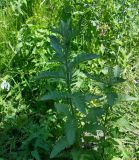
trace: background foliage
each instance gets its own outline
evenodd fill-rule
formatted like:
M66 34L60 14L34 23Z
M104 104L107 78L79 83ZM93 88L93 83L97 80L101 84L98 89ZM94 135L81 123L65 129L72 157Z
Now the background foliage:
M0 88L0 160L40 160L54 158L52 159L94 160L135 160L139 159L139 104L138 100L139 92L139 52L138 38L139 32L139 4L138 0L81 0L16 0L0 0L0 85L4 80L11 85L9 90ZM63 47L61 35L57 34L57 30L63 21L67 27L66 21L71 20L71 26L67 29L72 31L72 37L69 45L71 57L68 59L71 61L78 55L82 53L99 55L100 57L96 59L87 61L77 65L74 75L76 79L73 79L74 83L74 93L78 92L74 101L77 106L75 113L78 123L76 131L78 142L74 142L74 129L70 132L65 126L67 120L66 116L57 112L61 112L60 108L56 111L54 98L46 98L48 99L40 102L41 95L48 95L52 91L66 91L66 87L62 80L58 81L58 76L49 78L46 76L37 80L33 80L39 73L60 71L59 62L53 60L57 51L57 47ZM100 98L94 99L86 103L85 114L83 109L84 100L81 95L84 93L95 94ZM55 147L60 138L66 133L69 139L69 142L73 142L70 146L65 146L65 140L57 147ZM52 40L51 36L56 36L60 42L60 46ZM103 115L103 109L107 110L106 106L113 106ZM96 124L103 124L103 128L97 128ZM67 123L67 128L71 128L71 123ZM65 102L61 97L61 100L57 102ZM62 148L58 151L57 152L57 148Z

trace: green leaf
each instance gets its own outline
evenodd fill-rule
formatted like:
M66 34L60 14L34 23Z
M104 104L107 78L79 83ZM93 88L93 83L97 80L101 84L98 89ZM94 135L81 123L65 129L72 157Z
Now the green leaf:
M28 144L35 140L38 136L38 133L33 133L35 134L31 134L23 143L22 142L21 149L25 148Z
M113 68L113 71L114 77L120 77L121 71L120 67L117 65Z
M55 91L51 91L49 92L45 95L42 97L41 97L40 101L53 100L57 100L66 99L70 96L69 95L66 91L65 93L63 92Z
M57 103L56 102L55 107L58 113L61 113L65 115L66 116L70 116L71 114L69 110L69 105L67 104Z
M114 77L113 79L112 77L111 85L113 85L127 81L125 79L118 77Z
M101 82L102 82L102 79L100 77L102 76L95 74L92 75L88 73L83 71L84 74L89 78L96 81Z
M119 127L126 128L130 128L130 124L128 118L127 117L123 117L119 119L118 119L116 123L117 126Z
M113 159L111 160L123 160L121 158L117 157L113 157Z
M111 106L113 106L115 104L118 97L118 95L116 93L112 92L110 93L108 93L107 96L107 103Z
M101 57L100 56L96 54L87 54L84 53L77 55L71 63L70 62L70 67L72 67L72 68L78 65L83 62L94 59Z
M50 78L64 78L64 74L61 72L56 72L42 71L44 72L41 72L37 75L39 76L37 76L33 79L37 79Z
M63 150L68 147L69 147L69 145L67 141L66 137L62 137L54 146L50 155L50 158L54 158L56 156Z
M68 144L70 145L74 144L75 140L76 132L76 122L74 118L71 119L71 117L67 123L66 123L65 127L65 131Z
M72 158L72 160L100 160L101 158L100 157L100 153L99 155L95 153L97 153L97 152L93 150L88 151L90 150L78 149L77 147L75 150L74 148L71 152Z
M85 99L84 95L83 95L79 93L74 93L72 96L72 101L75 107L77 107L80 112L85 113L86 113L86 106Z
M103 96L99 96L94 94L89 93L84 95L86 103L87 102L88 102L94 99L98 99L102 97Z
M124 94L120 94L122 95L119 95L119 99L117 100L122 101L139 101L139 98L137 97L133 97L129 95Z
M31 154L33 157L34 158L36 159L34 160L41 160L39 154L37 150L35 150L31 152Z
M23 0L23 2L26 6L27 8L27 0Z
M69 18L67 21L63 21L61 20L60 26L60 30L61 34L65 39L66 42L69 42L72 36L71 24L71 20Z
M94 80L92 81L96 81L93 83L101 89L105 89L107 85L104 83L104 79L103 78L104 76L96 74L92 74L92 75L88 73L83 71L83 72L88 78Z
M95 117L94 120L93 119L90 119L91 123L87 123L84 125L84 131L87 131L88 132L96 133L96 130L103 130L106 129L104 127L98 124L98 121L95 120ZM89 119L88 119L89 120ZM94 121L95 120L95 121ZM93 123L92 123L93 122Z
M99 107L94 107L90 109L87 115L87 119L93 122L96 122L98 118L100 118L105 112L103 108Z
M36 141L34 145L35 148L40 148L46 151L46 152L49 152L49 149L50 149L49 146L45 141L43 141L43 138L42 139L40 137L39 138L37 137ZM42 131L41 131L42 134ZM40 135L39 136L40 136Z
M54 36L50 36L51 44L51 45L57 54L58 53L60 55L62 55L62 49L60 45L60 42L58 38Z
M53 33L60 34L60 29L55 27L52 27L51 30Z

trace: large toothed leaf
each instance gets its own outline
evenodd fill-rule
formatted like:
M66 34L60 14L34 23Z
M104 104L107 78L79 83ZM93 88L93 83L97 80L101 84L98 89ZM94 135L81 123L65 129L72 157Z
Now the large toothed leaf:
M40 98L40 101L52 100L56 100L67 99L67 98L69 95L67 92L63 93L64 92L54 91L50 91L52 92L48 92L47 94Z
M76 132L76 122L74 118L71 119L71 117L67 123L66 122L65 128L65 132L68 144L70 145L74 144L75 140Z
M42 71L44 72L41 72L37 75L39 76L37 76L33 79L37 79L50 78L64 78L64 74L61 72L56 72Z
M98 118L100 118L105 112L103 108L101 107L94 107L90 109L86 117L87 119L88 120L94 122L96 122Z
M64 37L66 42L69 42L72 36L71 24L71 20L70 19L68 20L65 22L66 21L61 21L60 26L61 35Z
M80 112L85 113L86 113L86 106L85 99L84 95L78 93L74 93L72 97L72 101L74 105Z
M62 49L60 45L60 42L58 38L54 36L50 36L51 44L52 47L55 51L56 52L59 54L62 54Z
M110 93L108 93L107 96L107 103L110 105L108 106L112 106L116 103L118 96L116 93L112 92Z
M67 104L57 103L56 102L55 107L58 113L61 113L65 115L66 116L70 116L71 114L69 110L69 105Z
M107 85L104 78L103 79L103 75L92 74L92 75L88 73L83 71L84 74L89 78L97 82L96 85L98 85L101 89L102 87L102 89L106 87ZM110 84L108 85L115 85L119 83L125 82L126 80L120 77L118 77L119 75L119 73L116 72L118 72L117 70L115 71L116 73L114 73L115 75L114 76L116 77L111 77L109 82L106 82Z
M69 145L67 141L66 137L62 137L54 146L50 155L50 158L54 158L56 156L62 151L66 148L70 146Z
M83 72L88 78L98 82L103 82L103 79L101 75L95 74L90 74L84 71Z
M89 93L84 95L86 103L87 102L88 102L95 99L99 99L103 97L101 96L100 96L93 94Z
M89 54L83 53L78 55L74 58L74 59L70 64L71 67L74 67L80 64L80 63L94 59L101 57L100 56L96 54Z

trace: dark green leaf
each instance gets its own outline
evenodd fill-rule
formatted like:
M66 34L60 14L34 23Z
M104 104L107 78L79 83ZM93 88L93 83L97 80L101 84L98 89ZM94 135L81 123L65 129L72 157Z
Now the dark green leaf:
M95 81L99 82L103 82L103 80L102 75L94 74L92 74L92 75L84 71L82 72L89 78Z
M87 54L84 53L77 55L71 63L70 62L70 67L72 67L72 68L78 65L83 62L94 59L101 57L100 56L96 54Z
M118 95L116 93L112 92L110 93L108 93L107 96L107 103L111 106L113 106L115 104L118 97Z
M51 45L57 54L58 53L60 55L62 55L62 49L60 45L60 42L58 38L54 36L50 36L51 44Z
M67 141L66 137L64 137L60 139L55 145L52 150L51 155L50 153L50 158L54 158L56 156L63 150L68 147L69 147L69 145Z
M36 159L34 160L41 160L39 154L37 150L35 150L31 152L32 156Z
M104 130L105 128L97 123L97 121L94 122L95 119L94 120L92 119L90 120L91 121L91 123L87 123L84 125L84 130L88 132L91 132L96 134L96 130ZM93 122L93 123L92 122Z
M61 113L65 115L66 116L70 116L71 114L69 110L69 105L67 104L56 103L55 106L56 109L58 113Z
M71 20L69 19L66 21L62 21L61 19L60 31L61 29L61 34L65 39L66 42L69 42L72 36L71 24Z
M68 144L70 145L74 144L75 140L76 132L76 122L74 118L71 119L71 117L66 124L65 127L65 132Z
M125 79L118 77L112 79L112 83L113 85L116 84L121 83L127 81Z
M44 72L41 72L37 75L39 76L37 76L33 79L37 79L50 78L64 78L64 76L62 72L56 72L42 71Z
M98 99L102 97L103 96L99 96L94 94L89 93L91 94L87 93L89 94L85 94L84 98L85 96L85 101L88 102L94 99Z
M69 95L67 92L63 93L64 92L54 91L50 91L52 92L48 92L47 94L42 97L41 97L40 101L52 100L56 100L67 99L67 98Z
M85 99L84 95L82 95L78 93L74 93L72 96L72 101L75 107L77 107L80 112L85 113L86 113L86 106Z
M76 148L77 149L73 149L71 153L72 157L72 160L100 160L101 159L100 154L99 154L94 150L88 150Z
M48 144L44 141L43 140L43 139L37 137L37 139L36 139L34 147L37 148L41 148L47 152L50 150L48 149L50 149ZM40 135L39 134L39 136L40 136Z
M93 122L96 122L98 118L100 118L105 112L103 108L99 107L94 107L90 109L87 116L87 119Z

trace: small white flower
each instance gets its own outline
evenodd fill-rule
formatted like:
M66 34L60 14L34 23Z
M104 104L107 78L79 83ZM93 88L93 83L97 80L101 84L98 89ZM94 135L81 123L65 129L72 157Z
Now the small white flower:
M101 130L96 130L97 136L99 138L104 137L104 132Z
M10 89L10 84L5 80L3 80L1 84L1 88L4 90L9 91Z
M138 85L139 81L135 79L134 82L136 85L137 83Z

